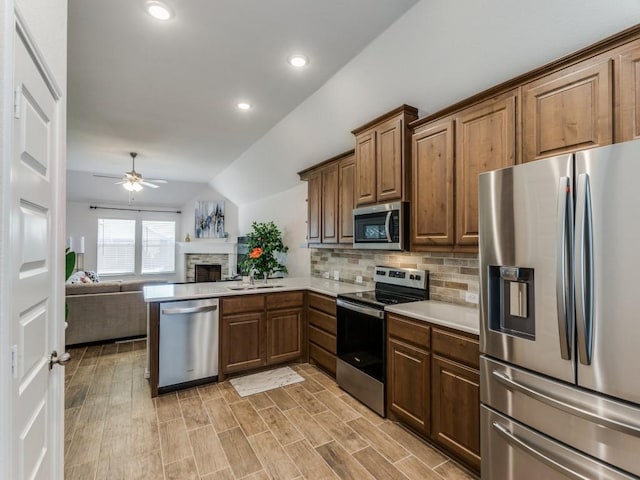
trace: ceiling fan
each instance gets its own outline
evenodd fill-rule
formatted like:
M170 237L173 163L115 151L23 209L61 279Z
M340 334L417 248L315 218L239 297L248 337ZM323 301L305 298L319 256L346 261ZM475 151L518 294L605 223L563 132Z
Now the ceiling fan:
M150 180L145 180L140 173L135 171L135 159L138 153L134 152L129 152L132 159L132 170L125 173L123 177L117 176L94 174L94 177L118 179L120 180L114 184L122 184L125 189L131 192L138 192L142 190L144 185L151 188L159 188L155 183L168 183L167 180L156 179Z

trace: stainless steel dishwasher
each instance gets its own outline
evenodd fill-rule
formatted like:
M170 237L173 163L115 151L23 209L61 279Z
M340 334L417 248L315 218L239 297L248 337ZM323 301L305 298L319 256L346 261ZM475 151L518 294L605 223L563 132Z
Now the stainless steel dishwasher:
M159 356L159 388L168 387L188 386L215 380L218 374L219 322L219 303L218 299L195 300L160 303Z

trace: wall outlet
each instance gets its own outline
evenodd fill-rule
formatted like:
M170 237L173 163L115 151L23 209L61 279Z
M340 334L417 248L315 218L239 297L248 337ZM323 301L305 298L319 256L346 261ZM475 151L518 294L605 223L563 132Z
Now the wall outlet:
M323 278L328 279L329 279L330 276L328 271L322 273Z
M357 275L355 278L355 282L359 284L362 284L363 282L363 277L361 275Z
M479 300L479 296L478 293L466 292L465 295L465 300L470 303L478 304Z
M333 274L333 278L335 281L339 281L340 278L340 274L339 270L334 270Z

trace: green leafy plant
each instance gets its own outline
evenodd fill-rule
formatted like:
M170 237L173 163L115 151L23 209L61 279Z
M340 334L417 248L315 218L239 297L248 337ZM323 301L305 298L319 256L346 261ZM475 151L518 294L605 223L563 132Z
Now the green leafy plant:
M66 248L65 253L65 282L70 278L73 273L75 267L76 261L76 253L68 248ZM69 311L68 306L65 302L65 321L68 317L68 313Z
M283 234L273 222L260 223L252 222L252 231L247 235L247 239L249 254L246 259L242 262L241 267L243 273L248 274L253 270L260 279L266 274L269 276L278 272L287 273L287 269L285 265L281 264L276 257L275 253L287 253L288 247L283 244Z

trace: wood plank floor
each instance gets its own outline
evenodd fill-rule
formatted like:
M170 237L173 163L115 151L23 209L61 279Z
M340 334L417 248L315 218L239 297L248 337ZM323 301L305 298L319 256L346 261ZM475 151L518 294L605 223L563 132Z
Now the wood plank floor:
M70 480L136 480L140 479L181 480L337 479L468 480L474 478L446 457L396 424L381 418L342 391L330 377L308 364L292 365L294 369L305 378L304 382L241 398L227 381L151 398L148 383L143 377L146 358L145 341L103 345L71 350L72 360L66 367L65 444L65 479Z

